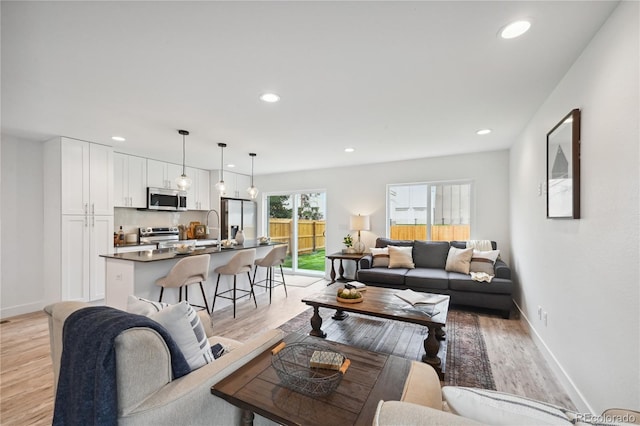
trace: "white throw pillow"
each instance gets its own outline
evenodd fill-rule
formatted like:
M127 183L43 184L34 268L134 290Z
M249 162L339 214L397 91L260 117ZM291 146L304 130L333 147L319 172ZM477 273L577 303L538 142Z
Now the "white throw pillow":
M550 425L572 425L570 419L575 417L575 412L557 406L510 394L481 389L451 386L444 386L442 390L443 396L452 412L459 415L485 424L510 426L515 425L527 426Z
M372 256L372 267L389 267L389 251L387 247L382 248L370 248Z
M470 272L483 272L490 275L495 275L494 265L500 253L500 250L483 251L479 251L474 249L473 252L470 265Z
M451 272L457 272L465 274L470 274L470 264L473 253L473 248L463 249L459 249L452 246L449 250L446 263L445 270Z
M214 358L203 326L197 313L185 300L177 304L169 306L148 316L166 328L173 339L181 350L192 371L214 361Z
M157 302L138 297L133 295L129 295L127 302L127 312L141 315L148 316L161 310L171 305L163 302Z
M413 247L388 246L389 258L389 264L388 268L407 268L412 269L416 267L413 261L412 256Z

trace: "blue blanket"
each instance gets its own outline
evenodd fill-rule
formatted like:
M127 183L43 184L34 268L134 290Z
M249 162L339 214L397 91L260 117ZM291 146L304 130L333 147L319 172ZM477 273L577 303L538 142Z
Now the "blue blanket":
M117 404L115 338L124 330L135 327L147 327L157 331L165 340L170 351L174 379L189 373L190 369L182 353L166 329L156 322L144 316L132 314L105 306L83 308L69 315L64 324L63 333L63 351L61 357L60 371L56 396L53 421L53 425L116 425L118 410Z

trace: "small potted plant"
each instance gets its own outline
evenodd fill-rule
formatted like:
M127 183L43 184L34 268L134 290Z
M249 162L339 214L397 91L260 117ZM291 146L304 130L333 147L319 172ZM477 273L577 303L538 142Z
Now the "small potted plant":
M343 238L343 242L347 248L343 250L343 253L354 253L355 251L356 250L352 247L353 243L353 240L350 234L348 234Z

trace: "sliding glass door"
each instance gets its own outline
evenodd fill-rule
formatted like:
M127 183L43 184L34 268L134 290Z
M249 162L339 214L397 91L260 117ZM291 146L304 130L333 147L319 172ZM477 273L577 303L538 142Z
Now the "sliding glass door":
M314 275L324 275L325 261L325 235L326 197L324 192L299 192L301 193L268 194L266 198L267 202L267 234L272 240L287 243L289 247L284 267L295 273Z

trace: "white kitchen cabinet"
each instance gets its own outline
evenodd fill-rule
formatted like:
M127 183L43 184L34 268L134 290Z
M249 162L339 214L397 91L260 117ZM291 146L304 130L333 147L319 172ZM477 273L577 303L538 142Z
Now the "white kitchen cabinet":
M61 185L65 189L62 193L62 214L95 214L100 215L113 214L113 152L111 147L68 138L59 138L61 165Z
M190 167L186 167L186 172L187 176L192 179L192 184L190 188L187 192L187 206L188 210L209 210L211 205L210 200L210 176L209 171Z
M226 189L224 197L246 199L250 199L247 189L250 187L250 177L251 176L233 172L231 172L224 170L224 178ZM218 176L219 176L219 169L213 172ZM217 177L216 182L220 179Z
M247 190L250 186L250 176L242 174L236 174L235 194L234 197L236 198L249 199L250 197Z
M98 255L113 253L114 220L113 215L113 152L110 147L67 138L56 138L45 143L44 156L47 160L44 164L44 269L46 273L45 303L51 303L63 300L93 301L103 299L105 292L105 260Z
M115 207L129 207L142 208L146 207L147 169L147 159L145 158L119 153L114 153L114 203Z
M152 187L171 189L178 189L175 182L176 178L182 175L182 166L177 164L170 163L149 159L147 161L147 186Z
M62 225L61 242L61 300L69 300L88 301L104 299L105 289L105 259L98 255L113 253L113 231L114 225L113 216L62 215Z

